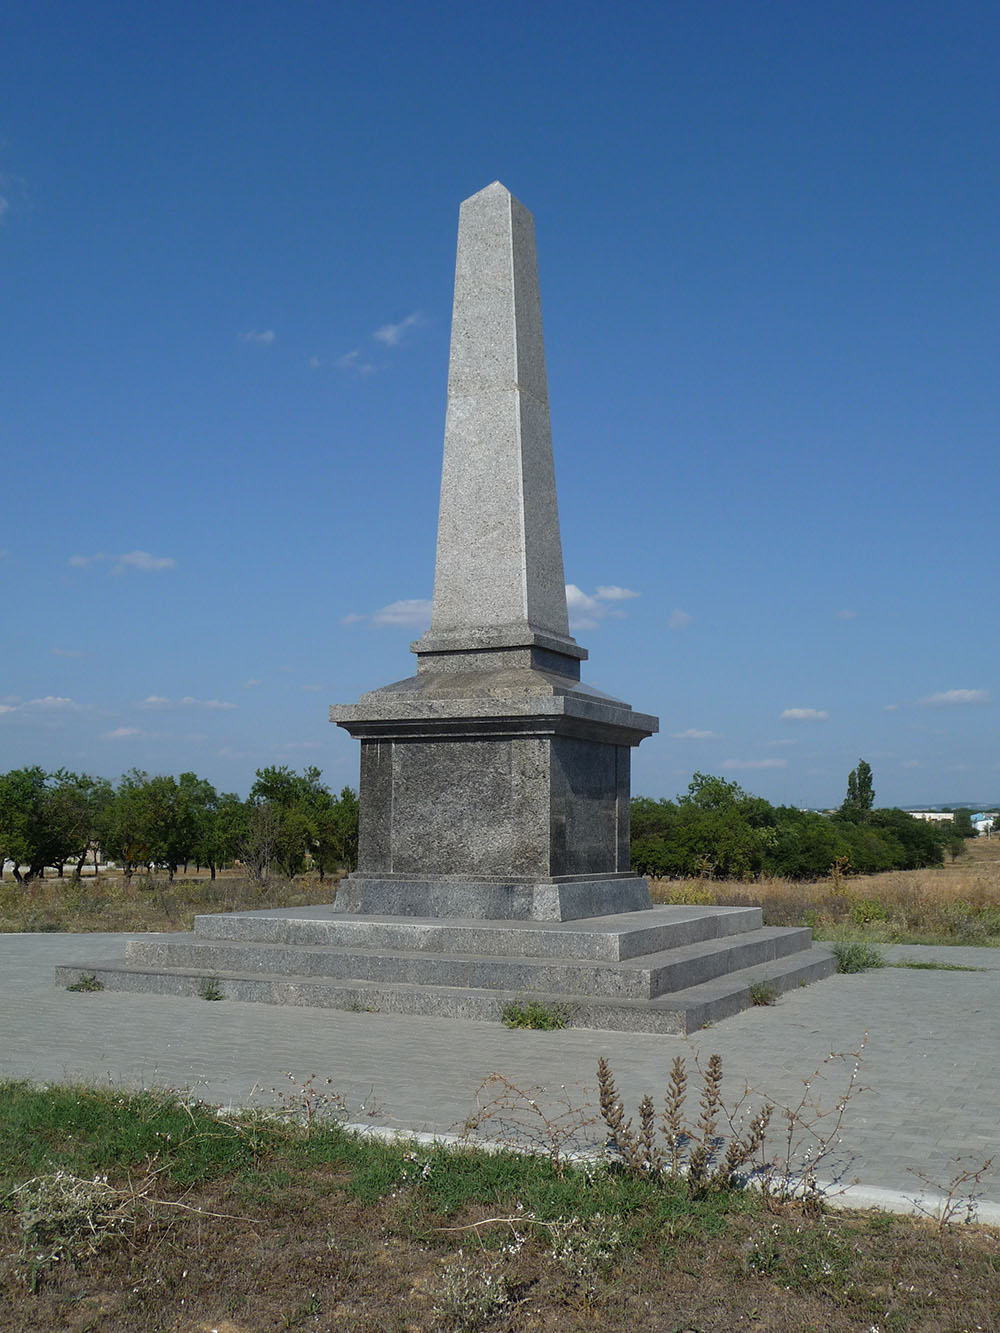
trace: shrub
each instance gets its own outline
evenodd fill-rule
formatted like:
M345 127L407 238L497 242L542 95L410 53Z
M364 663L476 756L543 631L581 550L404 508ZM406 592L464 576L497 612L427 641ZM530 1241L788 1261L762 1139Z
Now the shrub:
M832 950L837 962L837 970L841 973L852 973L884 966L885 958L881 950L875 946L861 942L838 942L833 944Z

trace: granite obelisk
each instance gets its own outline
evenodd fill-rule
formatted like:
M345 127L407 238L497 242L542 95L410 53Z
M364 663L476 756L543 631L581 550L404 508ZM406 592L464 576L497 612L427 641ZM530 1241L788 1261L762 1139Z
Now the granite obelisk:
M533 221L530 214L498 181L463 202L460 213L440 511L431 629L412 647L418 658L417 675L362 696L358 704L331 707L331 719L362 741L359 867L338 892L338 908L363 913L564 920L649 907L648 887L629 870L629 749L658 728L657 720L580 683L580 661L588 656L569 634L556 498Z

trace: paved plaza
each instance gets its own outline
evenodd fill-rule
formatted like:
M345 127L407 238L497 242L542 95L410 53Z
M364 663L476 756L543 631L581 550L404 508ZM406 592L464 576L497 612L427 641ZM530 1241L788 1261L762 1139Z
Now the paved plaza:
M415 1132L454 1133L476 1108L476 1090L490 1074L500 1073L523 1089L542 1087L576 1102L593 1101L598 1056L609 1058L628 1108L647 1090L659 1100L675 1054L697 1056L721 1055L729 1094L749 1084L780 1104L797 1104L806 1078L832 1053L856 1051L868 1033L858 1078L864 1089L846 1106L839 1163L846 1181L859 1179L871 1202L884 1190L911 1197L927 1191L913 1171L946 1188L961 1166L974 1169L994 1158L980 1185L982 1219L1000 1223L1000 952L984 949L895 946L887 957L949 961L987 970L958 972L890 968L836 977L787 993L772 1007L754 1008L687 1038L583 1030L511 1031L499 1025L446 1019L283 1007L113 992L71 993L53 983L55 964L121 957L127 935L0 934L0 1076L182 1089L211 1104L273 1103L271 1090L316 1073L347 1099L350 1120ZM830 1108L845 1090L853 1060L827 1064L813 1091Z

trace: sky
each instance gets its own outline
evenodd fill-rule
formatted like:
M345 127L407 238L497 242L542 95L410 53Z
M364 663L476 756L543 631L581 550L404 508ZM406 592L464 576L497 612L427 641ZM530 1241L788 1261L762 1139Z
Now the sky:
M327 706L412 673L432 589L458 203L498 178L535 214L561 527L573 632L590 653L584 678L661 720L633 757L633 792L660 798L685 790L694 770L722 775L777 803L837 805L859 756L872 763L878 804L996 803L999 787L996 564L998 465L1000 11L994 3L784 3L369 3L114 4L11 0L0 19L0 772L29 763L101 774L193 772L245 795L259 766L317 764L333 789L358 781L357 743L327 721Z

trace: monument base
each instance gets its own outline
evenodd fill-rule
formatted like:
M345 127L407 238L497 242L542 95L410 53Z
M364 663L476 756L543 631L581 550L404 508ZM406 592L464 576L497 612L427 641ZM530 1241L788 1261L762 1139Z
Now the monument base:
M340 882L334 910L348 914L439 919L456 918L494 921L543 921L562 922L651 909L652 903L647 880L627 873L596 877L569 877L531 882L522 881L429 879L404 877L378 878L355 874Z

